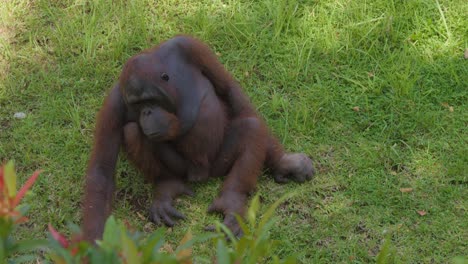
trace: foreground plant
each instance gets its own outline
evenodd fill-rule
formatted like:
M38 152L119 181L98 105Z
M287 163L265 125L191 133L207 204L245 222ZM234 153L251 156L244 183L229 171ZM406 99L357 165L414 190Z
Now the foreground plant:
M289 264L296 263L295 257L291 256L281 261L274 253L276 248L280 243L280 241L275 241L270 239L270 230L275 221L274 215L275 209L291 195L286 195L282 197L269 207L265 213L260 217L257 216L260 206L259 197L257 194L252 200L250 207L248 209L246 222L241 216L236 216L244 236L237 239L229 229L221 223L217 223L217 230L225 232L229 238L229 244L224 237L218 237L214 239L216 250L216 255L217 263L245 263L249 264L260 263L285 263Z
M16 241L12 236L13 232L19 224L28 220L25 216L28 207L18 207L19 203L37 179L41 171L35 171L33 174L20 189L17 193L16 189L17 177L14 167L14 163L11 161L0 168L0 263L7 263L7 258L14 263L31 259L35 257L28 255L23 255L24 253L46 244L46 240L38 240ZM16 256L19 254L23 254L19 257L15 259L11 259L12 256Z
M49 241L49 247L51 250L50 257L56 263L81 263L85 262L90 263L133 263L137 264L150 263L181 263L185 264L192 263L192 252L191 247L194 243L205 241L219 235L210 234L193 238L190 232L187 233L180 243L176 250L172 250L170 246L164 241L164 229L159 229L153 233L148 237L144 237L142 233L138 232L130 232L123 222L116 219L111 215L106 222L102 240L96 241L96 245L92 245L82 239L76 226L70 227L75 230L75 235L68 239L53 228L49 226L51 237Z
M17 193L16 188L17 178L13 162L10 162L0 168L0 264L9 263L31 262L42 258L42 256L27 254L31 250L42 248L47 252L46 257L56 263L110 263L133 263L137 264L156 263L177 263L188 264L193 262L192 246L196 243L213 242L217 251L212 259L217 263L295 263L295 258L289 258L284 261L273 255L275 246L279 245L278 241L271 241L269 237L269 230L274 221L272 217L277 206L288 197L283 197L271 206L261 218L256 216L260 206L258 195L254 197L247 213L247 222L240 217L236 216L244 235L239 240L234 236L228 227L218 222L215 227L218 232L200 235L193 237L189 230L174 251L164 240L164 229L159 229L147 237L139 232L130 232L124 223L111 216L106 222L102 240L97 240L95 246L82 239L81 230L77 225L69 225L72 234L70 240L49 224L50 235L48 240L28 240L18 241L13 238L12 234L19 224L27 221L25 214L28 206L19 206L22 199L38 178L40 171L35 171Z
M274 254L276 247L281 243L270 240L269 231L275 221L273 217L275 208L289 196L284 196L267 209L261 218L256 216L260 206L258 194L253 199L247 213L247 222L237 215L243 234L242 238L236 238L229 228L220 222L216 223L216 233L200 235L193 237L189 231L182 240L176 250L172 250L170 246L164 240L164 229L159 229L146 238L139 232L130 233L124 223L111 216L106 222L102 241L98 240L95 246L91 246L86 242L77 238L68 239L50 226L49 229L52 235L50 246L52 251L51 257L55 263L80 263L85 260L90 263L182 263L187 264L193 262L192 249L192 244L212 241L216 250L212 262L225 264L234 263L296 263L296 259L292 257L282 260Z

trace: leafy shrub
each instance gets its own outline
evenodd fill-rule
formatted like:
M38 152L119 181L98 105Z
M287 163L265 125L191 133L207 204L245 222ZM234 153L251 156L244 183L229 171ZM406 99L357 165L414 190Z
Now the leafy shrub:
M39 248L47 251L46 256L55 263L178 263L187 264L193 262L192 247L195 243L212 242L216 250L213 263L295 263L295 257L290 257L285 260L281 260L273 254L278 241L270 241L269 230L274 222L273 215L277 206L288 197L284 196L271 206L262 217L256 217L260 204L258 195L253 198L247 213L247 221L237 217L244 234L240 239L235 238L228 228L221 223L217 222L216 227L217 232L193 236L188 232L175 250L162 250L166 244L164 237L164 229L162 228L147 236L139 232L130 232L123 222L115 219L112 215L106 222L102 240L96 241L96 245L91 244L81 238L79 227L73 225L69 226L73 234L69 239L57 231L49 224L49 239L16 241L12 234L19 224L27 221L26 214L27 206L18 206L21 200L39 176L40 171L36 171L26 182L20 190L16 193L16 184L17 178L14 168L14 164L10 161L0 169L0 263L15 263L35 260L39 257L27 253Z

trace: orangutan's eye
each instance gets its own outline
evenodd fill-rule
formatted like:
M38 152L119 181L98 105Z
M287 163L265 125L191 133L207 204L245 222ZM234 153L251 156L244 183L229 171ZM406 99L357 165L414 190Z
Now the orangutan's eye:
M166 73L162 73L160 77L161 77L162 80L167 81L169 80L169 75Z

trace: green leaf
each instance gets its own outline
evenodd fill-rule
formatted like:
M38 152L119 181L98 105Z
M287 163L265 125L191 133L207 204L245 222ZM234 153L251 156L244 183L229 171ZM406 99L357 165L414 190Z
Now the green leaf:
M237 240L236 238L230 229L222 223L218 222L216 224L229 238L231 242L235 246L237 242Z
M256 222L256 213L258 212L260 205L259 198L259 194L256 194L252 200L251 203L250 207L248 209L247 215L250 226L254 227Z
M296 264L297 262L297 257L293 255L294 256L289 256L286 260L282 261L282 263L287 264Z
M9 237L12 232L14 228L14 224L12 218L0 217L0 239L3 239Z
M64 248L62 246L59 242L51 237L50 238L48 244L49 250L50 248L50 253L47 255L54 259L54 263L73 263L73 257L71 256L71 252Z
M453 264L464 264L468 263L468 258L466 257L461 256L457 256L453 258L451 262Z
M187 247L182 247L183 245L188 244L189 241L192 240L193 236L190 230L188 230L185 234L180 243L174 254L176 255L177 260L178 260L185 263L186 262L191 262L193 257L193 250L191 247L185 246Z
M71 234L77 234L81 233L81 227L78 225L70 221L67 221L67 224L66 224L68 228L69 231L70 229Z
M152 234L146 241L142 250L143 256L143 261L145 262L149 262L154 259L154 255L158 253L160 248L164 243L165 242L164 237L164 229L160 228Z
M263 216L257 228L258 229L262 229L266 223L270 220L276 209L279 205L287 199L292 197L297 194L294 192L290 193L288 193L279 198L278 200L269 207Z
M276 222L275 218L271 218L267 223L263 225L261 229L259 227L256 231L256 235L257 241L263 240L267 240L269 236L269 231L274 223L276 223Z
M49 257L53 260L53 263L60 264L67 264L67 261L61 256L57 254L52 253L48 255L50 256Z
M16 207L17 211L19 211L20 214L24 216L25 215L27 214L27 210L28 212L31 206L27 204L22 204Z
M113 215L109 216L105 224L103 236L103 240L104 244L106 244L112 247L118 247L120 243L120 238L121 238L119 226Z
M267 253L269 246L270 248L270 242L267 240L260 240L256 239L254 245L250 250L250 254L248 254L248 259L249 259L248 263L259 263L262 259L264 257L269 257L271 256L266 256L266 251Z
M251 228L247 226L246 222L245 221L241 216L237 215L235 215L236 219L237 220L240 227L243 232L244 236L251 236L252 232L251 233Z
M394 263L394 257L395 253L391 246L391 236L389 233L384 240L384 244L383 244L381 249L378 255L377 256L376 263L379 264L383 264Z
M219 239L217 242L217 250L216 254L217 258L217 263L229 264L230 263L229 253L227 248L222 239Z
M8 252L5 252L5 247L3 238L0 238L0 262L4 263L3 262L5 261L8 254Z
M280 262L278 257L277 256L273 256L273 259L272 264L279 264Z
M13 252L16 253L21 253L36 249L40 247L46 247L48 244L48 240L44 239L40 239L42 240L24 240L16 243L12 249Z
M89 255L90 263L106 263L104 254L101 254L95 250L93 250Z
M90 249L90 253L88 253L89 259L91 260L90 263L109 264L118 263L122 263L122 258L121 260L117 254L120 252L114 251L103 251L96 247L94 247Z
M16 194L16 182L17 178L14 166L14 162L11 160L5 165L4 170L4 177L7 189L7 192L10 198L14 197Z
M141 259L138 255L138 251L136 246L134 242L128 236L122 229L121 232L122 253L122 254L126 261L126 263L132 263L138 264L136 263L141 263Z
M244 235L242 238L240 238L237 244L236 250L235 254L237 258L237 260L242 260L242 258L245 254L247 248L248 250L250 242Z
M173 264L178 264L179 262L176 258L176 257L172 255L162 253L157 255L157 259L156 257L153 262L150 263L156 263Z
M211 234L205 234L196 236L189 240L185 243L181 245L176 249L175 253L176 253L181 250L183 250L192 246L196 243L202 243L204 242L220 236L219 234L213 234L209 233Z

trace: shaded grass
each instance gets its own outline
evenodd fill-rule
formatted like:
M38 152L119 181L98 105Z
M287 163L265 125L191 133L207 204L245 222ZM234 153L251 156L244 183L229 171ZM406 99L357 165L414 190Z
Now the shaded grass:
M319 173L312 183L277 185L268 177L261 177L258 190L265 201L269 204L287 191L301 189L301 194L279 208L278 222L272 236L282 242L281 255L296 254L302 262L368 262L374 260L386 233L390 232L397 254L396 259L402 262L446 262L467 252L466 196L467 190L468 61L462 58L468 43L466 15L468 7L463 1L345 1L287 1L283 0L245 1L109 1L18 1L6 1L1 7L0 44L0 159L15 159L21 175L25 177L38 167L45 170L28 199L32 206L29 223L17 233L19 237L43 237L48 222L60 227L68 221L79 222L84 171L92 142L95 116L109 87L115 82L123 63L132 55L178 33L192 34L209 43L229 70L234 74L273 130L289 150L305 152L316 159ZM117 169L118 189L115 214L145 231L155 230L145 219L150 192L137 173L122 158ZM219 218L204 213L217 191L221 180L214 181L194 186L197 195L193 200L181 199L177 204L189 219L168 232L170 241L178 241L189 228L196 232ZM212 249L200 244L194 252L207 257ZM14 119L13 114L20 111L27 113L27 119ZM401 193L399 188L414 188L411 193ZM417 210L426 210L427 216L418 215Z

